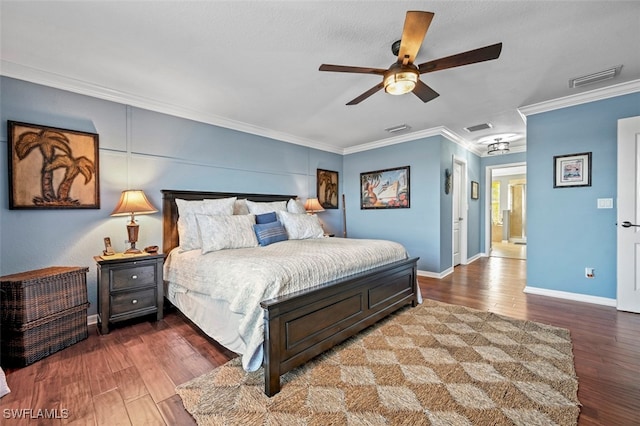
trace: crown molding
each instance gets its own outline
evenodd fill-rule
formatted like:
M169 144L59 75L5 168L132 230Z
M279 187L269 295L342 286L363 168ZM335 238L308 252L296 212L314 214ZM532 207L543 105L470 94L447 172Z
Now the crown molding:
M344 149L344 155L375 149L429 137L436 136L442 136L461 146L465 149L474 153L480 156L481 152L478 147L461 137L457 134L444 126L440 126L432 128L404 134L371 142L350 147Z
M162 101L112 89L102 86L38 69L29 67L4 60L0 60L0 75L96 98L183 118L272 139L304 146L324 151L343 154L343 149L302 138L286 133L264 128L240 121L232 120L204 111L194 110L180 105L170 104Z
M640 91L640 80L633 80L628 82L618 84L581 93L521 107L517 109L520 114L525 116L533 115L573 106L614 97L634 93Z

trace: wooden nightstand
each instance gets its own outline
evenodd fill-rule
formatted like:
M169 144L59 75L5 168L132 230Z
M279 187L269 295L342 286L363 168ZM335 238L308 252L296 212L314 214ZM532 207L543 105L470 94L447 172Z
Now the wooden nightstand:
M103 334L109 333L109 323L121 321L156 313L157 320L163 319L163 268L164 254L157 254L138 256L130 256L117 254L112 258L108 257L94 256L98 270L98 330Z

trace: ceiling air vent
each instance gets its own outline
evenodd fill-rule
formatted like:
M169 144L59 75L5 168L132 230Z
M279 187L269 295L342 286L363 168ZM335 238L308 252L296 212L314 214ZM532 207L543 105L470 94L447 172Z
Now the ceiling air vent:
M606 80L611 79L619 75L622 65L621 65L605 70L587 75L570 79L569 82L569 88L578 88L587 85L592 84Z
M386 131L390 133L394 133L402 131L411 129L412 128L408 125L406 124L402 124L392 127L391 127L384 129Z
M484 123L476 125L467 127L463 129L470 133L474 132L489 129L493 127L490 123Z

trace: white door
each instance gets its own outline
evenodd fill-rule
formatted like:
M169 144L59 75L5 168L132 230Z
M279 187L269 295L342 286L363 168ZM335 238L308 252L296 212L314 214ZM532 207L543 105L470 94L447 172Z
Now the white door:
M463 218L461 212L462 205L461 204L462 182L464 178L462 165L458 162L454 160L453 187L453 266L458 266L461 262L461 229Z
M618 120L618 173L617 177L618 187L617 199L618 207L617 223L618 227L617 238L617 309L640 313L640 197L639 193L640 177L640 116Z
M467 173L467 164L465 159L453 156L453 191L452 195L453 199L452 206L452 266L456 266L460 264L467 264L468 260L467 256L468 236L468 232L466 223L467 215Z

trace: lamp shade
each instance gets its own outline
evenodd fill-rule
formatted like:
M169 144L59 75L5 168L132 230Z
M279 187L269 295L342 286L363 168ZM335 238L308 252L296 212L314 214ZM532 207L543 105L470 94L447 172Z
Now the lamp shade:
M159 211L153 207L142 190L126 190L122 192L119 202L111 214L111 216L119 216L139 214L150 214Z
M323 211L325 210L320 204L318 199L316 198L310 198L305 201L304 207L306 211L311 213Z

